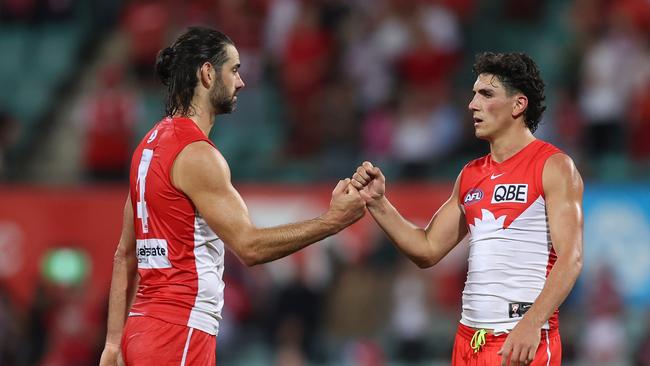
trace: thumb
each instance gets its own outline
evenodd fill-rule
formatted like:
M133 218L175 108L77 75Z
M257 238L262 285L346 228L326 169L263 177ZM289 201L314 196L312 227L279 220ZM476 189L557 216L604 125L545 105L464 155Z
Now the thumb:
M339 180L338 184L337 184L332 193L333 195L343 193L346 189L351 179L347 178L343 180Z
M358 193L358 189L353 185L349 183L347 186L346 193L346 194L357 193ZM348 182L350 181L348 178Z
M382 174L382 173L379 167L375 166L368 169L366 169L366 173L372 178L377 178L381 176Z
M382 176L381 169L378 168L380 167L373 166L367 174L374 178L378 178Z

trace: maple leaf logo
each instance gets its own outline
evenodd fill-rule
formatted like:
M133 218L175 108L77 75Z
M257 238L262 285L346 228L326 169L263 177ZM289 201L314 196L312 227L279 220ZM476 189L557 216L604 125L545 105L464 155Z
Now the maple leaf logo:
M482 219L475 218L474 225L470 224L469 225L470 232L473 238L476 239L489 235L492 236L496 234L500 231L504 230L504 223L506 216L504 215L497 218L490 211L485 209L481 209Z

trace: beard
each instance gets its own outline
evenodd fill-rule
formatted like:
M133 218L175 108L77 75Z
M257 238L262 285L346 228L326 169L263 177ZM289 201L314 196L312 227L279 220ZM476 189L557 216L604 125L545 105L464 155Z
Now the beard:
M228 114L233 112L236 108L236 102L235 95L229 95L229 94L223 83L220 82L215 85L214 89L210 93L210 100L213 107L217 114Z

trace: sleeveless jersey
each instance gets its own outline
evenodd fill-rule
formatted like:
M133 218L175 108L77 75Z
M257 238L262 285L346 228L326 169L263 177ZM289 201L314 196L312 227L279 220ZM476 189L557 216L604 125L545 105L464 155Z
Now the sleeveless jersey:
M134 152L130 173L130 198L133 205L138 269L140 280L136 297L130 311L130 316L149 316L174 324L189 326L213 335L217 335L224 299L224 283L222 278L224 267L224 245L202 218L189 198L173 186L171 180L171 169L175 159L182 149L192 142L205 141L214 146L211 142L192 120L185 118L168 118L159 122L152 130L147 133Z
M468 273L462 297L462 309L461 324L475 328L492 329L496 332L505 332L513 328L540 294L548 275L556 260L547 220L545 199L542 182L542 174L546 160L552 155L562 152L552 145L540 140L535 140L501 164L496 162L488 155L470 162L463 169L460 179L459 197L469 231L469 246ZM558 327L556 310L543 329L554 329Z

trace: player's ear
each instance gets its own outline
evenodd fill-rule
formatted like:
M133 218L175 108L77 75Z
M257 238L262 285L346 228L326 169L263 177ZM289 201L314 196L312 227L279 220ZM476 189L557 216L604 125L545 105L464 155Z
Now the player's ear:
M526 111L528 104L528 100L526 96L522 94L517 94L513 102L513 107L512 114L513 118L517 118L522 115Z
M208 90L214 81L214 69L211 63L205 61L201 66L197 72L197 77L200 83Z

